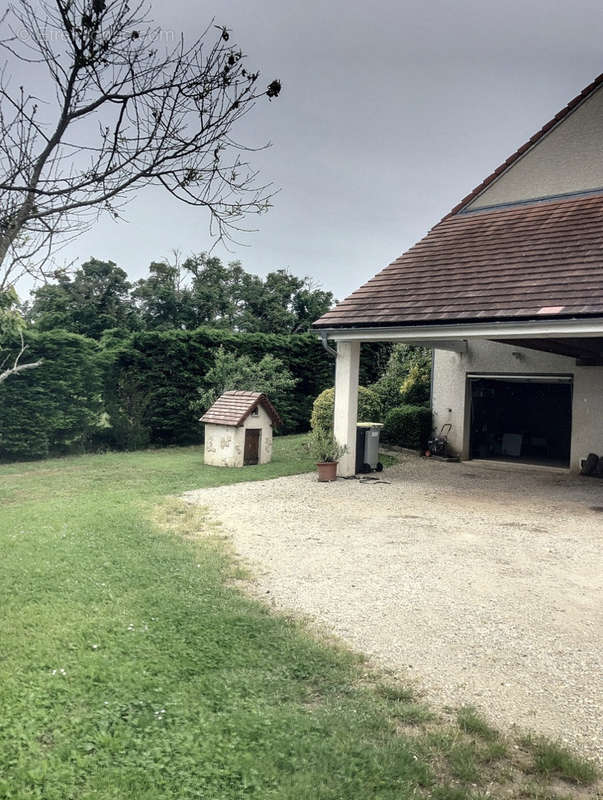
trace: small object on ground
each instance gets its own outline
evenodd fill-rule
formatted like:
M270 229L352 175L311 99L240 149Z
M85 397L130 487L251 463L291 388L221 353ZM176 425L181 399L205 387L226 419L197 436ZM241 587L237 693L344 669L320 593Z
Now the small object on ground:
M586 459L582 460L581 465L581 475L592 475L596 470L599 462L599 458L595 453L590 453Z
M452 428L451 422L443 425L438 435L430 440L428 442L428 450L431 457L447 457L448 453L448 436Z
M317 462L318 478L318 482L328 482L335 481L337 477L337 462L335 461Z
M383 427L383 423L365 422L358 422L356 436L356 472L360 474L365 474L375 471L381 471L383 467L378 461L380 438L380 432Z

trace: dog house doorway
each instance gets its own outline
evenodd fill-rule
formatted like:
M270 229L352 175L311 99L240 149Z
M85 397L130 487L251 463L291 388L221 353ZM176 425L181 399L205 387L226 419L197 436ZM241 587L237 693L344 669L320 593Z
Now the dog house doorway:
M256 465L259 463L260 445L260 441L261 429L245 429L244 456L244 465Z
M469 376L471 404L470 458L490 459L565 467L569 467L570 457L572 413L572 380L570 376L481 375Z

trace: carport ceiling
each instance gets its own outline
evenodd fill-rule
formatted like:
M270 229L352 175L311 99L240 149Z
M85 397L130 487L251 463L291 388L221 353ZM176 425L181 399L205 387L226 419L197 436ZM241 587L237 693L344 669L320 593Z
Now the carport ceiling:
M493 340L501 343L575 358L580 365L603 365L603 338L562 338L556 339L552 338L540 339L499 339Z

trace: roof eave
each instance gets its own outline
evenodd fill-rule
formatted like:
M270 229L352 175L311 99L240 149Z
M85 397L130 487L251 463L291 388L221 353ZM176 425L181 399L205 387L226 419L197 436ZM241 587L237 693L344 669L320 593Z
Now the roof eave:
M438 341L442 343L473 339L512 338L525 338L527 334L539 338L572 337L603 337L603 316L592 318L538 319L495 321L484 323L447 322L425 325L408 325L376 327L322 327L313 329L316 334L337 341L381 341L402 342L435 346Z

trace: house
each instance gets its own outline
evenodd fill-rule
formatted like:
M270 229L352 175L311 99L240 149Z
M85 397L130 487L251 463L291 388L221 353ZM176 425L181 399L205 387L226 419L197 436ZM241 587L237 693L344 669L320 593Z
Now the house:
M434 348L432 403L435 429L451 422L450 445L463 458L504 458L578 468L588 452L603 454L603 75L599 77L454 208L422 240L313 324L315 332L337 343L335 437L349 449L340 463L340 475L354 474L359 355L362 342L387 341L421 344Z
M205 424L205 464L213 466L236 467L267 463L271 461L273 427L280 425L281 421L277 412L264 394L246 391L226 391L199 420Z

